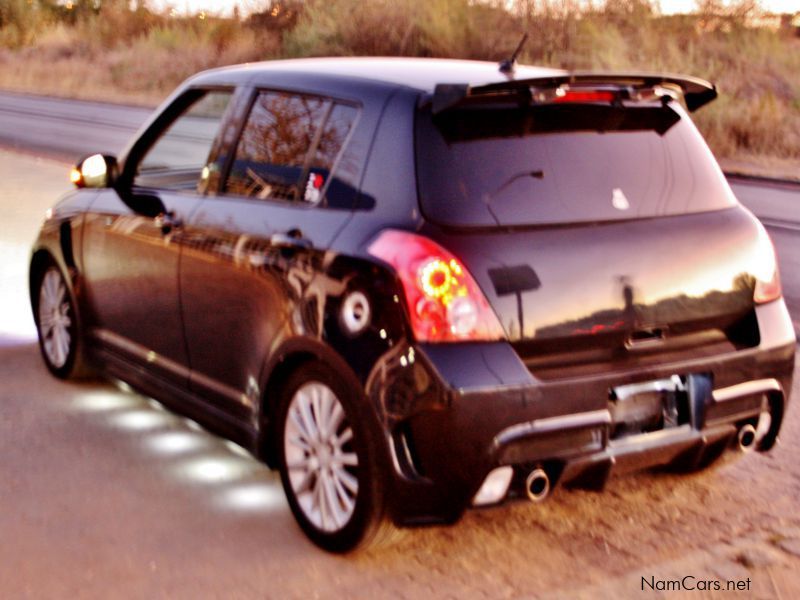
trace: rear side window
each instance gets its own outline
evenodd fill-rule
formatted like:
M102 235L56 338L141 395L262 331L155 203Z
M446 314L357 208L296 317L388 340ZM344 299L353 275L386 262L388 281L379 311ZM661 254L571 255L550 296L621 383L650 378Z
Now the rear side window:
M356 119L358 109L320 97L265 91L258 94L243 130L225 187L226 193L256 198L302 202L314 205L325 204L332 207L351 208L355 190L349 186L343 186L333 175L334 167Z
M687 115L678 106L655 104L616 106L594 104L454 109L433 117L428 109L420 109L416 126L417 167L421 206L428 218L442 224L489 227L592 222L663 216L726 208L736 202L711 153Z

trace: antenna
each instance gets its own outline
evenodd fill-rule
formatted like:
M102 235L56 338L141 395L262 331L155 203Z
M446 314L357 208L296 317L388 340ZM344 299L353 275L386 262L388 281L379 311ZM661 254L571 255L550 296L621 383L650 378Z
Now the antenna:
M509 59L501 61L499 67L500 72L510 74L514 72L517 60L518 57L522 49L528 38L528 33L524 33L523 36L515 50Z

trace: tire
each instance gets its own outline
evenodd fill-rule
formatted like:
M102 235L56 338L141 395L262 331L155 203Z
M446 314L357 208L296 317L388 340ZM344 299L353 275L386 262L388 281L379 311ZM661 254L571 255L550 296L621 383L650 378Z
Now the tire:
M41 353L48 370L55 376L62 379L74 379L86 377L89 373L83 358L83 342L80 336L79 317L74 299L60 269L51 262L45 266L37 279L34 289L34 315Z
M334 371L321 363L304 364L290 376L282 389L276 424L277 455L282 482L289 505L299 525L313 542L327 551L342 553L389 539L385 531L392 528L384 518L385 474L380 471L378 437L364 415L365 407L359 401L361 394L349 388Z

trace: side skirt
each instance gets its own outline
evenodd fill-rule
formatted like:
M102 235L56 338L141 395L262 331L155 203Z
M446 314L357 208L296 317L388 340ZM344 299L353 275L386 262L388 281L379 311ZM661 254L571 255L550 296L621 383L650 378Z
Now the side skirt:
M183 389L166 380L154 375L141 366L131 362L104 347L93 346L90 350L92 357L92 363L107 375L125 382L138 392L157 400L175 412L195 420L208 430L242 446L259 457L258 431L249 423L235 417L211 404L206 400L193 394L188 390Z

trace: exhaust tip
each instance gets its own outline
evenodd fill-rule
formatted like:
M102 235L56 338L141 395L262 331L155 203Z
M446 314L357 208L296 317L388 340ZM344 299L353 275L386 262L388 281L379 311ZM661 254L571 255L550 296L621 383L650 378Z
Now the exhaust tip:
M550 490L550 480L548 474L541 468L537 468L530 472L526 480L526 492L529 499L533 502L540 502L548 497Z
M738 435L738 441L739 449L744 452L748 452L754 449L756 440L756 429L750 424L746 424L740 428Z

